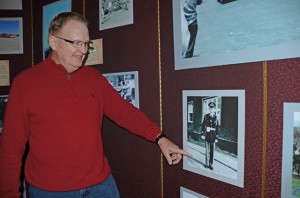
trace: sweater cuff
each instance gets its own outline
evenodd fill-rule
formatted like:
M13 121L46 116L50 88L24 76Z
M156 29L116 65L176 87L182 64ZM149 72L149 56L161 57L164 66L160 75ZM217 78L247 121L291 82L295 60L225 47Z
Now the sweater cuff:
M156 142L156 138L162 133L158 126L154 126L156 127L152 127L146 132L145 137L145 139L154 143Z

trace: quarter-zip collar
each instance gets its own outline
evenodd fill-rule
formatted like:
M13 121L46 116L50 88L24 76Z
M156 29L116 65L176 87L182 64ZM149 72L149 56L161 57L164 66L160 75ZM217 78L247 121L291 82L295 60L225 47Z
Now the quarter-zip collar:
M46 64L48 69L49 69L53 72L63 74L67 75L66 76L67 80L71 80L71 75L76 72L80 70L81 70L82 67L75 71L71 73L68 73L66 69L65 69L63 65L55 63L55 61L50 57L52 56L47 56L49 57L45 60L49 63L47 64Z

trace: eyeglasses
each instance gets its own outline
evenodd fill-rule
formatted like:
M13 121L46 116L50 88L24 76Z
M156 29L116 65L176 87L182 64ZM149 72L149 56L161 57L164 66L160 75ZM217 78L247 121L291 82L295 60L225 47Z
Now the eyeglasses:
M78 41L77 40L73 41L66 39L56 36L52 35L53 36L56 38L63 40L66 42L70 43L76 48L82 48L84 45L84 47L89 49L90 51L90 45L93 43L90 41L86 42Z

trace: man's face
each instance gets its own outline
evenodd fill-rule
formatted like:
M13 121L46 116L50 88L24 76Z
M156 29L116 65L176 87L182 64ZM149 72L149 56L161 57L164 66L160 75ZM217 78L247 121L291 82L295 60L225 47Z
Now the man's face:
M210 106L209 109L210 113L214 113L216 109L214 106Z
M52 53L52 57L57 64L62 64L69 73L70 73L76 70L81 67L84 59L88 51L88 47L83 45L84 46L78 47L76 48L73 44L65 41L62 39L66 39L72 41L80 41L84 43L89 42L89 34L88 29L84 23L75 20L71 20L66 23L58 34L51 38L54 42L52 47L53 51ZM56 38L55 36L59 37L61 38Z

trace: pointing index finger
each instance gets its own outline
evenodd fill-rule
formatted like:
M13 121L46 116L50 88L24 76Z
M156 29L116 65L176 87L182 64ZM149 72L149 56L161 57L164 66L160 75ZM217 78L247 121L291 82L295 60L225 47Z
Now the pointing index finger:
M176 152L183 155L190 157L192 157L192 154L189 153L182 149L178 149Z

